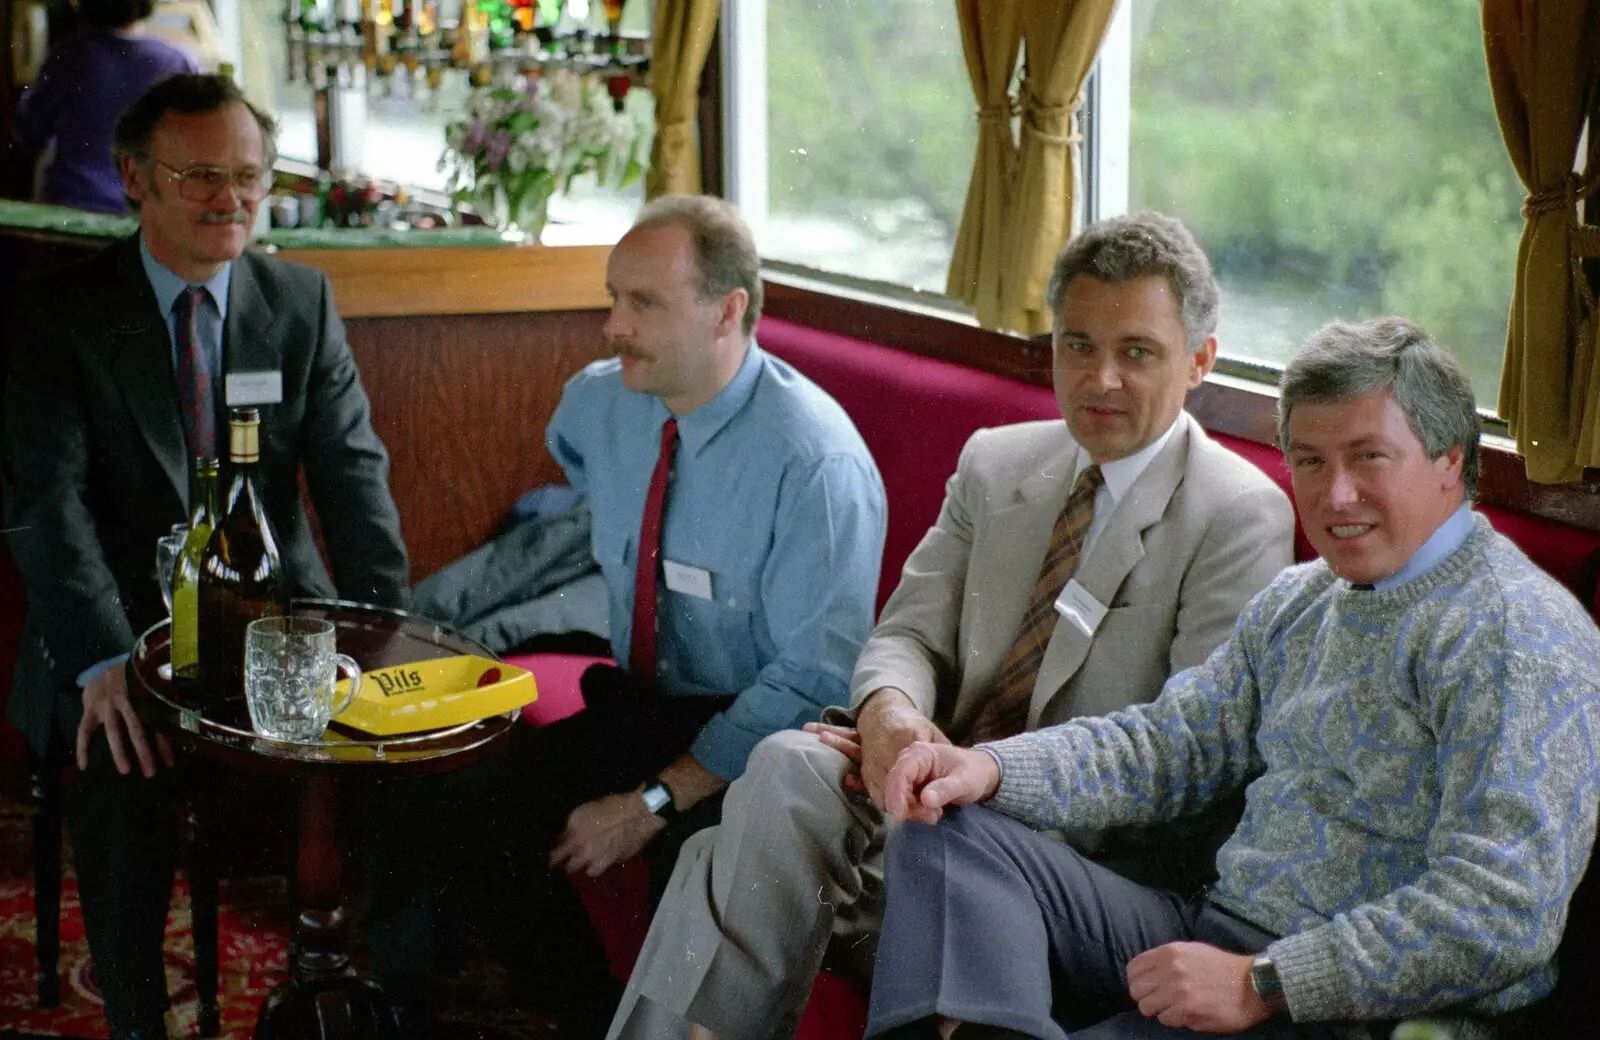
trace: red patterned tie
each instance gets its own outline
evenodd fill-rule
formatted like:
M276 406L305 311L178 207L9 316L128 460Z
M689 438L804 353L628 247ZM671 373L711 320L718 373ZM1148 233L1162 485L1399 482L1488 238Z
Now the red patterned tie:
M203 287L188 287L177 298L175 303L178 379L182 417L190 455L195 458L216 458L215 433L216 419L209 352L199 332L198 319L199 308L208 291Z
M645 502L636 557L636 572L629 669L635 677L646 680L648 688L653 682L656 656L658 575L660 570L660 541L667 487L677 436L676 419L670 417L663 426L659 453Z

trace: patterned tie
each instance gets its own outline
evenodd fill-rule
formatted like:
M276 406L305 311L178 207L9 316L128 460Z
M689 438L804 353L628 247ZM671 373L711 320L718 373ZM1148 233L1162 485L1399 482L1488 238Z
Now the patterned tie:
M1016 637L991 686L991 697L979 710L963 743L969 745L1015 735L1023 731L1038 671L1058 619L1053 606L1061 591L1077 570L1083 545L1093 520L1095 497L1104 480L1098 465L1091 465L1079 475L1073 490L1055 524L1049 548Z
M198 311L208 292L204 287L188 287L175 299L178 379L182 418L191 458L216 458L215 440L216 418L209 351L199 331Z
M635 677L646 680L646 689L653 688L656 648L658 574L660 569L660 539L668 479L677 438L676 418L670 418L663 424L659 454L645 501L637 553L629 670Z

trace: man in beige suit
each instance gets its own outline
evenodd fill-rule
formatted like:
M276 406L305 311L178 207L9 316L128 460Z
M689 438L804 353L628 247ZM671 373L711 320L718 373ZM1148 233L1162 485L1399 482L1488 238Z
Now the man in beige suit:
M875 869L884 833L883 782L900 751L915 740L977 742L1153 699L1169 674L1198 663L1227 636L1242 605L1292 559L1293 514L1285 495L1252 465L1214 443L1181 406L1214 364L1217 288L1207 260L1181 223L1150 213L1098 223L1070 242L1057 259L1048 295L1054 314L1054 381L1065 422L1038 422L977 432L964 449L939 518L915 550L853 672L851 712L764 740L727 794L722 824L685 845L611 1030L612 1037L719 1036L730 1040L791 1035L832 937L842 966L867 965L880 910ZM1067 835L1073 845L1132 877L1197 890L1233 820L1184 820L1154 837L1132 832Z

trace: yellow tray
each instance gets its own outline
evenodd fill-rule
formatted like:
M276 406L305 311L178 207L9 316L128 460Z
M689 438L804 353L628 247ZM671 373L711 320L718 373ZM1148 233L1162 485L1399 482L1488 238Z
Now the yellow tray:
M377 736L384 736L449 727L517 709L538 699L534 676L524 669L476 655L461 655L388 667L363 673L360 689L354 702L334 720L339 724ZM350 682L341 679L336 696L342 698Z

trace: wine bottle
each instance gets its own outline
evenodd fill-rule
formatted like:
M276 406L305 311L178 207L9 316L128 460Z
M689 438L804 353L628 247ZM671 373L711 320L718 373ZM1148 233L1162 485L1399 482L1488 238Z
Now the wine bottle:
M218 521L217 490L219 467L217 459L196 459L191 497L191 512L187 537L176 561L172 581L172 632L171 659L174 675L181 679L199 679L199 580L201 559Z
M243 698L245 627L259 617L287 614L288 582L256 483L259 456L259 411L254 408L232 408L229 417L229 484L222 516L202 555L200 567L198 627L200 675L207 699L228 700Z

